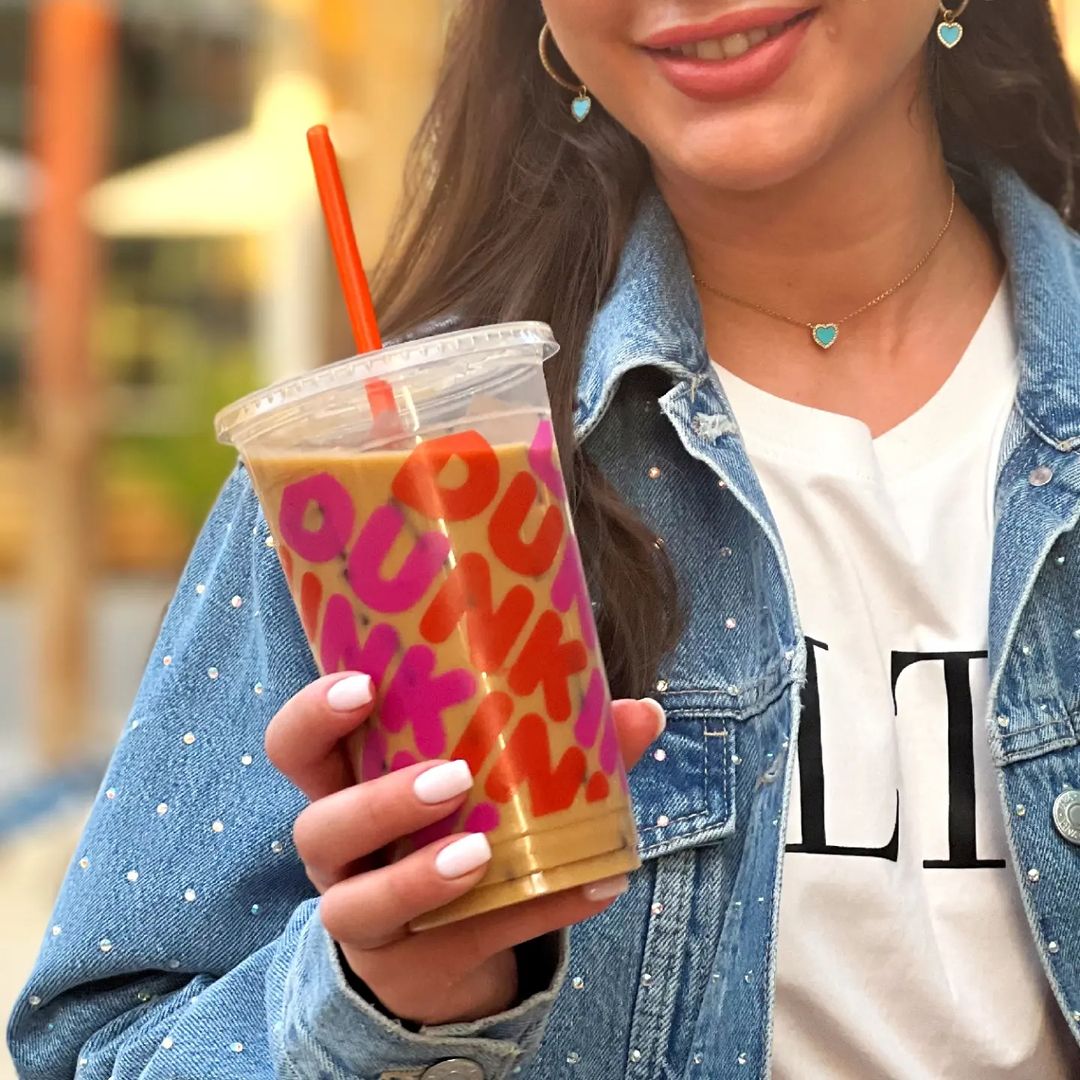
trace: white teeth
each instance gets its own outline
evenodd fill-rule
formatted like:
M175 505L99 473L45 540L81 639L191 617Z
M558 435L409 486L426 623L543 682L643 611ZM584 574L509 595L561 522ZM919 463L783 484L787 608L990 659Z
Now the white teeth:
M699 41L696 46L696 54L699 59L708 60L717 60L725 58L725 41L729 39L718 40L713 40Z
M761 27L742 33L737 33L721 38L694 42L674 47L672 51L683 56L705 60L735 59L786 29L786 24L779 24L768 28Z
M749 50L751 46L747 35L739 33L727 37L722 40L723 52L728 59L732 59L742 55Z

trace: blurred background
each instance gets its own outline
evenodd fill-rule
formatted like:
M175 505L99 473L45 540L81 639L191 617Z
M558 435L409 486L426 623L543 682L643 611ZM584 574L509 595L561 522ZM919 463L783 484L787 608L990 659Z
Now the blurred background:
M366 261L377 259L398 193L405 150L432 89L446 16L452 0L0 0L0 1019L4 1019L28 971L87 807L136 690L144 661L187 551L234 457L211 436L214 411L249 389L353 351L324 236L303 136L309 124L328 121L337 144ZM1054 0L1070 61L1080 74L1080 0ZM0 1080L15 1076L1 1051Z

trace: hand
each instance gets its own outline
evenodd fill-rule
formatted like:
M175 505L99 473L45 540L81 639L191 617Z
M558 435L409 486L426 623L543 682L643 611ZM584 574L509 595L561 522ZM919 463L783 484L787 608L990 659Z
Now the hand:
M265 735L270 761L312 800L295 820L294 842L312 883L321 894L320 917L355 974L394 1016L428 1025L479 1019L511 1006L519 985L514 946L599 914L628 886L626 876L490 912L444 927L410 934L408 923L462 895L483 878L492 854L483 834L456 834L435 842L389 865L374 865L371 856L460 808L474 781L465 762L424 762L357 785L345 741L371 716L371 681L364 675L334 675L318 680L295 695L274 718ZM617 701L612 708L624 760L629 769L663 729L663 713L655 701Z

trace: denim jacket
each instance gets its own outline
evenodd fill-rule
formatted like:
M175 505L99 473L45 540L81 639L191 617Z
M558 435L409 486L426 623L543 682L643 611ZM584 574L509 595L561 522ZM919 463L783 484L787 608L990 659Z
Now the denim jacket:
M190 559L44 936L39 960L10 1020L10 1045L25 1080L381 1080L411 1079L748 1080L769 1075L780 869L807 657L785 558L775 525L705 351L701 319L679 233L656 193L644 198L615 283L591 330L576 416L578 436L609 478L664 540L677 569L688 614L685 632L655 688L669 718L659 754L649 753L630 775L644 862L628 893L601 916L565 934L552 984L509 1011L480 1021L410 1030L379 1012L350 988L318 916L319 903L291 844L291 828L304 800L263 756L263 732L277 708L316 674L247 474L239 467L227 484ZM1080 1039L1080 845L1052 815L1057 797L1080 787L1080 392L1080 241L1010 172L988 168L982 181L1010 267L1022 375L999 474L989 631L991 702L985 726L1033 944L1072 1032ZM738 618L718 648L717 627L727 614Z

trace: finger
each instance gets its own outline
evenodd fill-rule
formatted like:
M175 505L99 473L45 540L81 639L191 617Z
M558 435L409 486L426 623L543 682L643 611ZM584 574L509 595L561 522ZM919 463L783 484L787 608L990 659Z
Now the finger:
M593 885L572 889L490 912L456 923L415 934L395 947L403 951L400 960L406 963L419 960L424 955L441 955L446 963L460 970L469 970L485 962L488 958L522 943L596 916L609 907L627 890L629 882L626 874Z
M348 878L331 887L321 898L320 911L324 927L334 940L361 950L375 949L408 936L408 922L459 897L483 878L491 859L491 848L484 833L457 834L387 866Z
M325 677L310 684L291 698L274 717L266 731L265 746L269 760L311 800L317 800L356 781L341 741L367 719L372 710L373 686L370 677L364 674L349 673Z
M445 818L460 806L473 784L473 776L465 760L424 762L358 785L352 785L313 802L298 815L293 828L294 843L312 881L321 892L341 879L356 861Z
M615 701L612 706L614 722L625 765L628 771L639 759L645 751L663 732L666 726L666 718L663 708L653 699Z

